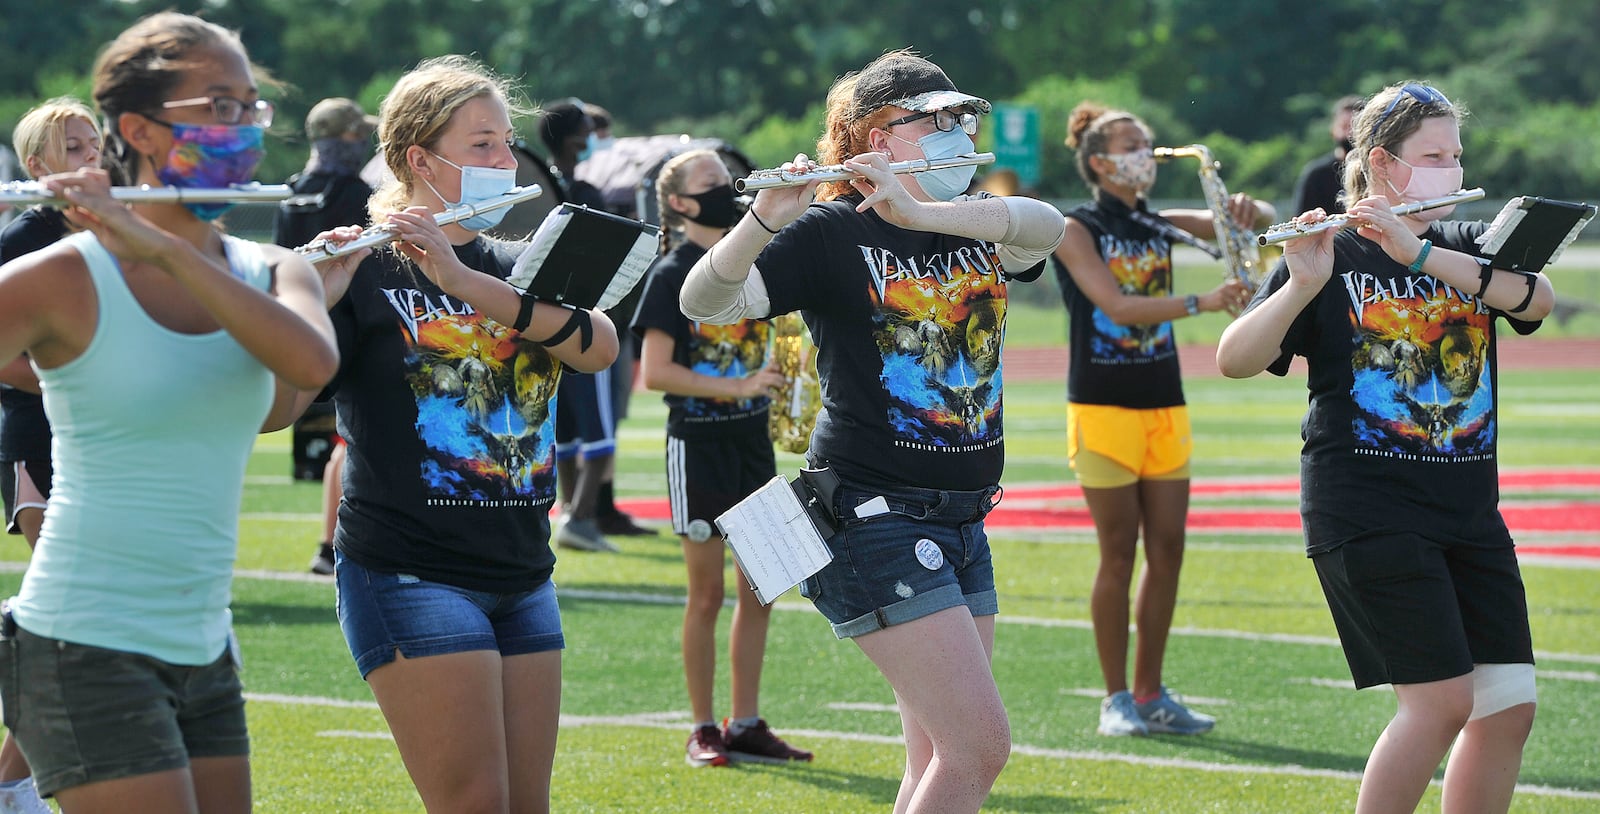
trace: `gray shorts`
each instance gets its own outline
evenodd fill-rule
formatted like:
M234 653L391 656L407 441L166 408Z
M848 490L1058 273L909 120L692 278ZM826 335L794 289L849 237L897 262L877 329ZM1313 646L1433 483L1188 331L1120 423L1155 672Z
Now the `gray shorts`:
M13 636L5 639L0 666L0 694L5 726L11 730L32 768L41 795L92 783L186 768L191 758L246 756L249 748L242 689L232 655L226 651L216 660L205 666L173 665L146 655L76 644L37 636L15 627Z

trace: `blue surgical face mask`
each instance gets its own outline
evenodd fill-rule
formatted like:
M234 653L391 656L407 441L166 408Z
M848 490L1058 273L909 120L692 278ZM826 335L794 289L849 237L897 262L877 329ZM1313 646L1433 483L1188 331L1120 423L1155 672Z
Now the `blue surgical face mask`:
M916 173L916 182L928 196L937 201L948 201L965 193L976 171L976 166L956 166ZM975 152L975 144L965 132L958 128L948 131L933 131L914 142L922 151L925 158L930 159L949 158ZM908 144L908 140L890 135Z
M461 171L461 198L455 202L447 201L426 179L422 179L448 209L477 205L500 197L515 186L515 170L487 167L458 165L433 153L429 154ZM458 225L473 231L483 231L497 226L510 208L503 207L458 221Z
M596 154L608 149L614 145L615 137L597 137L593 131L588 136L586 146L578 155L577 159L580 163L588 160Z

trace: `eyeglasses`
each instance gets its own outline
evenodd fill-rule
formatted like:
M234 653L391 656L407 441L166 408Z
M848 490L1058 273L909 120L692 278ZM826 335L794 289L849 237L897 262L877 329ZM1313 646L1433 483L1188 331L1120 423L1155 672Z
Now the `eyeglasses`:
M180 100L166 101L161 105L165 109L203 105L210 105L218 123L229 125L239 125L246 115L250 113L251 123L265 128L271 125L274 115L274 106L268 101L261 99L249 103L231 96L204 96Z
M932 116L937 130L945 132L953 131L959 124L960 129L968 135L976 135L978 128L978 115L968 109L957 110L949 109L942 109L931 112L915 113L887 123L886 128L917 121Z
M1383 124L1402 99L1409 97L1421 104L1438 104L1449 108L1452 104L1445 95L1433 88L1412 83L1407 83L1401 87L1400 91L1375 121L1370 135L1375 137Z

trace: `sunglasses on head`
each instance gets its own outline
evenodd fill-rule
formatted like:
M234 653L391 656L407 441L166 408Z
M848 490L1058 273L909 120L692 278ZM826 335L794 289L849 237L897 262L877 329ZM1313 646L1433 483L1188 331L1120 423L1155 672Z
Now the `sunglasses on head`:
M1379 116L1372 127L1371 136L1375 137L1380 128L1402 99L1409 97L1421 104L1437 104L1450 107L1451 103L1441 92L1428 86L1411 83L1401 86L1400 91Z
M978 128L978 115L970 109L962 108L960 109L942 109L931 112L915 113L886 123L885 128L913 122L932 116L936 127L939 131L948 132L958 127L968 135L976 135Z

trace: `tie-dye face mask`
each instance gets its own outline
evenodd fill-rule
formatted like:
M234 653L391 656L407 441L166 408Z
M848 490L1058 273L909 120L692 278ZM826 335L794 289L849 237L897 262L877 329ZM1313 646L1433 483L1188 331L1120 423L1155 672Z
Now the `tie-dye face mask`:
M168 155L166 165L158 171L158 176L165 185L187 189L217 189L250 182L264 153L262 145L264 128L256 125L211 125L171 124L174 143ZM233 203L184 203L185 207L204 221L212 221L232 207Z

